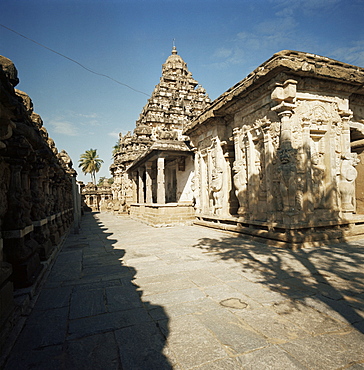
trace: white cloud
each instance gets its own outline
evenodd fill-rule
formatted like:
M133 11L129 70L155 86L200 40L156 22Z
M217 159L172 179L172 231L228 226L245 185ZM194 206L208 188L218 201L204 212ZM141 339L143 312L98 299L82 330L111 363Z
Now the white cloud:
M94 127L97 126L101 126L101 123L96 119L91 119L89 120L85 120L80 123L80 125L86 126L90 127L90 126Z
M231 49L223 48L218 49L214 52L213 57L215 61L211 64L211 66L217 69L223 69L228 67L232 65L241 64L245 61L245 56L244 49L240 47L240 45L235 44Z
M75 113L76 116L86 118L96 118L98 117L97 113L83 114L79 113Z
M266 36L271 37L275 39L281 38L285 36L289 33L296 28L297 24L293 17L278 17L274 19L259 23L255 28L257 34Z
M286 45L290 44L294 37L297 27L297 21L291 16L274 16L269 20L258 23L249 31L245 31L239 32L231 43L231 48L227 47L222 47L216 50L213 54L214 62L212 66L219 69L224 69L234 65L248 63L254 53L263 50L273 50L274 52L287 48Z
M311 15L317 12L332 8L342 0L294 0L296 1L288 0L271 0L277 9L276 16L286 17L287 16L291 16L297 11L306 15Z
M213 57L218 58L227 58L231 56L233 52L233 50L232 49L224 48L219 48L214 52Z
M59 120L55 119L57 120L52 120L47 123L50 127L52 127L54 132L60 134L68 136L76 136L78 135L78 131L74 124L64 120Z

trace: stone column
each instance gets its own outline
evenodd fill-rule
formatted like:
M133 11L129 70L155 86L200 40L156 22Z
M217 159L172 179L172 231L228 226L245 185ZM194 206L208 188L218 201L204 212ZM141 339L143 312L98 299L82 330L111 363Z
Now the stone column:
M138 171L138 203L143 203L145 202L144 195L144 183L143 178L144 170L143 168L139 168Z
M350 139L350 120L352 117L352 111L348 110L350 111L340 111L339 113L341 117L342 121L342 147L341 149L343 154L349 153L351 152Z
M303 157L304 162L302 167L306 168L306 172L305 179L306 180L305 189L304 206L303 210L306 215L310 212L313 212L314 208L314 197L312 191L313 191L312 174L313 170L312 165L312 156L310 144L310 125L311 123L309 119L303 117L302 122L303 131L302 135L303 141L304 159ZM319 154L317 154L317 155L319 159Z
M240 143L242 131L241 128L237 127L236 126L233 130L234 149L235 151L235 160L238 161L242 160L242 151L241 153Z
M291 121L290 119L293 113L291 110L284 110L280 112L278 112L278 116L280 117L281 121L281 127L280 146L282 148L290 148L292 147L291 128Z
M195 199L195 208L197 213L200 214L201 212L201 185L200 187L201 179L200 159L200 155L196 150L194 157L194 175L192 185L193 183L193 191Z
M136 171L135 170L132 174L132 200L133 202L137 202L138 200L138 190L137 192L138 185L137 187L138 172Z
M255 149L253 139L250 131L248 131L245 139L245 143L247 150L247 174L248 194L247 198L248 202L247 207L247 212L251 215L254 210L254 206L256 203L257 196L254 182L257 176L255 166L255 152L254 154Z
M145 165L146 177L146 202L147 204L151 204L153 203L152 190L152 164L151 162L147 162Z
M205 154L200 155L200 169L201 189L200 193L201 201L201 210L203 214L207 214L208 212L209 207L208 190L208 180L207 165L208 157L207 153L203 153Z
M161 204L165 204L165 172L164 174L165 158L160 156L157 160L157 203Z

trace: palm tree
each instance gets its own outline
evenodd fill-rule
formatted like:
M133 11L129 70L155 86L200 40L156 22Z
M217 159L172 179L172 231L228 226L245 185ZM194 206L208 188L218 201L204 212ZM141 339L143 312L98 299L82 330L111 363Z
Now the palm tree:
M81 154L79 162L79 167L81 167L83 173L86 174L90 173L93 184L96 184L96 173L100 170L102 162L104 161L98 157L97 153L97 149L89 149L91 150L86 150L85 153Z

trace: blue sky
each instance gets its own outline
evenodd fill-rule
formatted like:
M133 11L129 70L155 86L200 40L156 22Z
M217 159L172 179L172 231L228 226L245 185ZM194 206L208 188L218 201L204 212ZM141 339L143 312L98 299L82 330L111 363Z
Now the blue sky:
M194 77L207 91L211 99L215 99L230 87L242 79L276 52L286 49L303 51L321 55L359 66L364 67L364 0L147 0L1 0L0 23L74 60L97 73L104 74L148 95L134 91L109 79L89 72L78 65L0 26L0 54L9 58L15 63L19 73L20 83L17 88L25 92L32 98L35 112L40 114L50 135L54 139L59 150L64 149L70 154L76 168L81 154L90 148L97 149L104 163L98 175L110 177L108 169L112 161L110 154L120 132L124 133L135 128L135 122L161 75L161 66L170 54L174 38L179 53L187 64ZM89 182L91 177L85 176L78 167L79 180Z

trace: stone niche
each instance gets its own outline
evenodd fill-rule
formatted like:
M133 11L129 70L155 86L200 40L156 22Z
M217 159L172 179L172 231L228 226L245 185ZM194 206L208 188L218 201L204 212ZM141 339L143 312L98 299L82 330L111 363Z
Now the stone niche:
M242 81L213 102L185 131L195 148L195 190L197 223L249 234L279 243L295 246L319 243L326 240L341 240L364 232L364 215L357 212L363 210L362 199L358 208L356 179L363 176L358 166L364 146L363 95L364 69L306 53L284 51L276 54Z

